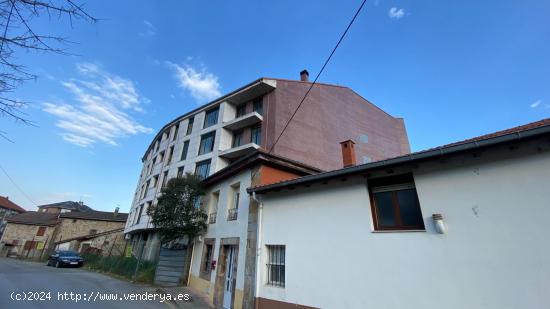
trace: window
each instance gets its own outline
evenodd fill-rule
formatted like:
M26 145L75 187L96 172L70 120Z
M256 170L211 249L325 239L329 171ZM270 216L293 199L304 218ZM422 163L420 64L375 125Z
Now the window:
M139 224L141 219L142 214L144 205L142 205L144 204L140 205L138 215L137 217L136 224Z
M175 127L173 135L172 141L175 141L176 140L179 128L179 124L178 124L173 127Z
M161 163L161 165L164 159L165 151L163 151L159 153L158 158L158 162L156 163Z
M172 158L174 150L174 146L171 146L169 150L168 158L167 160L167 164L171 164L170 163L172 160Z
M204 123L203 128L206 128L211 126L217 124L218 120L219 107L217 107L210 110L206 111Z
M161 188L164 188L166 185L168 178L168 171L165 171L163 175L163 178Z
M151 179L147 180L147 181L144 187L142 199L143 198L147 195L147 190L149 189L150 185L150 183Z
M425 229L420 206L415 186L412 180L412 175L406 176L398 176L387 179L372 180L371 189L371 203L374 225L376 230L423 230ZM392 180L392 178L397 180L399 181ZM401 181L409 180L405 182Z
M243 131L244 130L237 130L239 131L235 131L233 135L232 147L237 147L242 145Z
M214 145L215 131L201 136L201 138L198 155L200 155L212 152L214 148Z
M91 235L97 234L97 229L90 229L88 234Z
M44 236L44 235L46 231L46 227L39 227L37 231L36 236Z
M212 262L213 252L215 241L215 239L205 239L204 244L200 269L200 277L201 277L206 280L210 280L210 276L212 268Z
M237 106L236 111L236 118L238 118L244 116L246 113L246 104L242 104L242 105Z
M261 115L263 114L263 102L261 97L256 99L255 99L253 103L253 111L256 112Z
M152 186L153 188L157 186L158 184L159 175L157 175L153 177L153 181Z
M251 142L257 144L257 145L261 145L261 125L258 125L251 128Z
M208 176L211 162L211 160L207 160L205 161L199 162L196 164L195 173L197 175L202 179L206 178Z
M184 166L182 166L178 168L177 173L177 177L179 178L183 177L184 170Z
M188 122L187 130L186 131L186 135L188 135L192 133L194 121L194 118L190 118Z
M180 160L184 160L186 159L189 146L189 140L187 140L186 142L185 140L183 147Z
M285 287L285 246L281 245L267 245L267 252L268 256L267 267L267 284L280 287Z
M218 191L213 193L211 198L208 213L208 224L212 224L216 223L217 209L218 209L219 197L220 192Z
M230 186L230 194L231 198L230 203L228 206L228 216L227 220L229 221L237 219L240 196L240 183L238 183Z

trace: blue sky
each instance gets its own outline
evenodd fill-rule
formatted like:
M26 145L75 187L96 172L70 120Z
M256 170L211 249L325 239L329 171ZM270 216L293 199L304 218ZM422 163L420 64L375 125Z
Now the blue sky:
M72 56L20 52L17 59L40 77L20 87L14 96L32 102L25 111L39 127L28 127L0 118L0 130L5 131L15 144L0 140L0 165L11 175L25 195L0 172L0 192L29 210L42 203L80 199L98 210L113 210L118 204L124 212L129 209L141 167L140 159L157 130L170 120L221 94L228 92L261 76L297 79L300 70L307 68L312 76L316 74L361 1L250 1L89 1L86 6L89 13L102 19L96 25L76 21L71 29L67 21L40 19L33 22L38 31L58 34L78 43L67 46ZM404 117L413 151L419 150L550 117L550 3L546 1L405 1L373 0L368 3L320 79L324 82L346 85L394 116Z

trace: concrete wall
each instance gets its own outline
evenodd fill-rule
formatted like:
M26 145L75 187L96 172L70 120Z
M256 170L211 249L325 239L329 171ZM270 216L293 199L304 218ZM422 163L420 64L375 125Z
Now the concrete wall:
M550 220L550 172L550 154L548 141L526 145L521 145L517 151L504 148L481 153L481 157L463 156L444 161L421 165L413 171L426 229L420 232L374 232L373 228L367 181L364 177L332 181L328 184L264 195L262 241L259 297L281 302L279 308L286 308L285 304L298 304L323 308L502 308L550 308L550 254L548 224ZM266 286L266 244L286 245L286 286L282 288ZM436 234L431 217L435 212L443 214L448 230L446 234Z

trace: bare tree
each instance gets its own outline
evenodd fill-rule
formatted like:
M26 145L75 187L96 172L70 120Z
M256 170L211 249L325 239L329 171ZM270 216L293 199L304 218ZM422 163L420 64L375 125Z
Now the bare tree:
M98 20L86 12L81 4L77 4L70 0L0 0L0 111L0 116L10 118L18 122L28 125L35 125L27 116L23 109L27 103L9 95L22 83L37 77L16 61L15 56L16 52L25 51L34 51L66 54L64 47L69 42L66 38L54 35L41 33L32 28L32 22L34 18L46 17L50 19L67 20L71 28L74 20L78 19L93 23ZM4 132L0 131L0 136L9 140Z

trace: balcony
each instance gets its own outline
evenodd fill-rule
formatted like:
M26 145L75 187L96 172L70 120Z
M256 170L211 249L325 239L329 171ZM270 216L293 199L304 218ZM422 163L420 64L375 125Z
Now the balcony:
M260 146L254 143L248 143L243 145L231 148L220 152L219 156L226 159L234 159L258 150Z
M233 209L228 209L228 214L227 221L233 221L237 219L238 215L238 209L236 208L231 208Z
M208 219L208 223L211 224L215 224L216 222L216 213L210 213Z
M239 130L253 125L263 121L263 117L258 113L256 112L252 112L237 118L230 121L225 122L223 127L226 129L233 131Z

